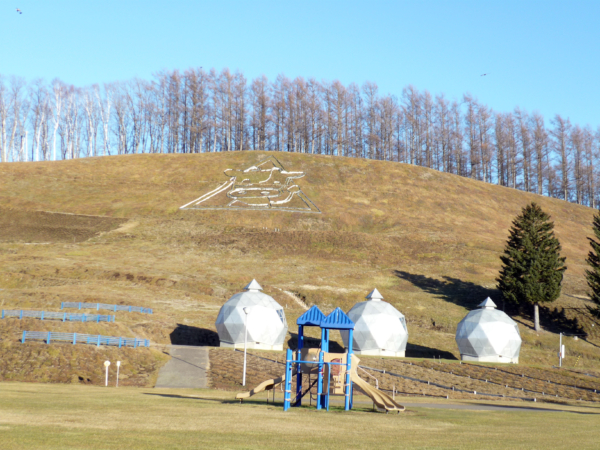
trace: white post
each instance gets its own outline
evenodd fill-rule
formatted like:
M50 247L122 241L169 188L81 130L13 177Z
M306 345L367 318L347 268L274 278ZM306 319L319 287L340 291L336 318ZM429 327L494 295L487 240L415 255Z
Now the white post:
M108 360L104 362L105 370L106 370L105 381L105 385L107 388L108 384L108 372L110 364L112 364Z
M559 336L560 336L559 347L559 367L562 367L562 360L563 356L562 351L562 331Z
M248 325L248 316L251 308L246 306L243 310L245 314L245 330L244 351L243 373L243 386L245 386L246 380L246 361L247 347Z
M119 375L119 371L121 363L121 361L117 361L117 374L116 383L116 387L118 387Z

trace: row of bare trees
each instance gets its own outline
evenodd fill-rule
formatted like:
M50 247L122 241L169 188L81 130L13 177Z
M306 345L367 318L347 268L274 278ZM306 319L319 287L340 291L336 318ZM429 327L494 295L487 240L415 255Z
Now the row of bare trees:
M193 153L259 149L367 158L408 163L596 207L600 196L600 128L582 127L557 114L547 125L540 113L528 113L518 108L511 112L497 113L467 93L458 101L407 86L399 97L380 94L376 83L368 82L361 86L299 78L292 80L280 74L272 83L264 76L248 81L242 73L198 68L184 71L161 71L149 81L139 79L80 88L55 80L49 84L39 79L29 83L18 77L0 77L0 158L2 162L54 160L133 153Z

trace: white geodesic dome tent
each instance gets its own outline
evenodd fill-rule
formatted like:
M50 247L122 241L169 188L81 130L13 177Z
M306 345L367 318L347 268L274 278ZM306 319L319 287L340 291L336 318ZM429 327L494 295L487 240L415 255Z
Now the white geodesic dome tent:
M397 309L387 302L382 301L383 297L375 288L366 298L368 300L354 305L347 315L355 324L353 335L353 351L359 355L374 355L404 357L408 338L408 334L405 317ZM348 331L340 331L344 345L348 348Z
M219 337L221 347L227 347L244 348L247 325L247 348L273 350L283 350L283 344L288 328L283 307L276 302L272 297L261 292L262 287L253 279L245 288L245 292L235 294L221 307L215 323Z
M522 341L517 323L502 311L496 310L496 305L489 297L479 305L479 309L471 311L458 323L456 334L456 340L462 360L471 361L513 363L518 363L519 354Z

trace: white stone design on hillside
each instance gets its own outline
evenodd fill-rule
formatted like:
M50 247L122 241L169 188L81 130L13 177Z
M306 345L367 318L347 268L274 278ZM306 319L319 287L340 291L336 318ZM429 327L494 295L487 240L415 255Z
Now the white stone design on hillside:
M286 170L274 156L271 156L245 169L227 169L223 172L230 179L215 189L180 207L180 209L229 209L252 210L278 210L283 211L321 213L320 209L305 195L295 181L305 176L305 172Z

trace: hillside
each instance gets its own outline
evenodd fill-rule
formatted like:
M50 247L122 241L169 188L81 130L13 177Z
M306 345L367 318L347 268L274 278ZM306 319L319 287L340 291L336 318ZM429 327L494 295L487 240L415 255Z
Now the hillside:
M154 308L154 315L117 313L117 324L93 324L102 334L146 338L157 344L218 344L213 322L222 303L254 277L286 309L292 341L297 317L304 311L298 298L327 312L338 306L346 311L375 287L408 318L409 340L407 356L457 358L454 328L463 315L489 295L500 303L494 287L502 251L512 219L527 202L536 201L552 216L568 265L561 298L542 313L543 333L534 333L528 311L514 318L520 322L524 341L520 363L534 365L555 365L559 331L587 334L587 340L567 338L567 366L600 369L600 336L586 310L584 271L593 209L410 165L356 159L286 153L234 152L190 155L135 155L54 162L0 164L0 309L59 310L63 301L135 305ZM242 169L274 155L287 170L306 172L297 184L322 213L311 212L178 209L227 181L224 169ZM19 344L20 330L68 330L73 324L59 322L7 319L0 322L2 352L13 353L44 344ZM165 359L159 347L144 351L155 372ZM50 381L60 381L46 364L36 368ZM86 324L78 324L78 332L84 332ZM6 371L0 370L0 379L7 379ZM82 345L75 352L90 352Z

